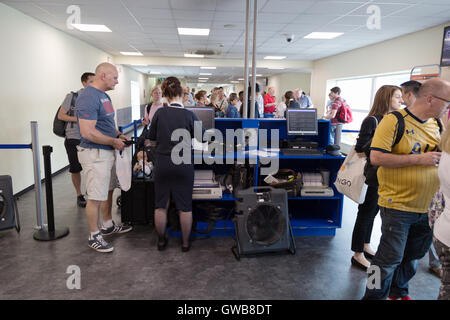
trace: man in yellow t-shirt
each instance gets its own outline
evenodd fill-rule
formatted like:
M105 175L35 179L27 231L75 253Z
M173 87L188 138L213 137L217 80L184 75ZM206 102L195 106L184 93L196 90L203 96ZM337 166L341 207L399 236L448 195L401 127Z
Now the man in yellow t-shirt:
M448 110L450 103L450 83L440 79L430 79L423 84L419 90L418 98L410 107L400 111L404 124L404 130L401 139L394 145L398 131L398 118L392 114L385 116L376 129L372 142L370 158L372 164L379 167L378 171L379 191L379 203L382 221L382 235L378 249L370 267L379 267L381 279L379 283L380 287L374 287L370 277L363 299L384 299L389 295L389 299L398 299L409 300L408 291L408 281L416 274L418 260L426 254L432 242L432 232L428 224L427 209L432 197L439 185L437 170L441 153L438 147L440 139L440 126L435 118L439 118Z

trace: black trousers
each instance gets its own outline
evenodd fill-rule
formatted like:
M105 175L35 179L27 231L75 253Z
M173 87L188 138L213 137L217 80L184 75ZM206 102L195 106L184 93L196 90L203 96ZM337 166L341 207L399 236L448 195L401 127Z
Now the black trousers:
M355 252L364 252L364 243L370 243L374 219L377 214L379 210L378 201L378 186L368 186L368 187L364 203L360 204L358 207L358 211L356 221L353 229L351 250Z

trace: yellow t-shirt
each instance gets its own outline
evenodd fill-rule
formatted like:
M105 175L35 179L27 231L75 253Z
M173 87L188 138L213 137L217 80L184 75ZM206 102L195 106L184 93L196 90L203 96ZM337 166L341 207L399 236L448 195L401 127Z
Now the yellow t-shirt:
M437 167L431 166L415 165L399 168L388 168L380 166L377 173L379 184L379 197L378 204L384 207L408 212L423 213L427 212L428 207L433 195L439 187L438 171ZM395 115L389 114L383 117L376 130L372 142L370 149L394 154L417 154L434 151L440 151L438 148L440 137L439 125L434 118L422 121L409 112L407 109L399 110L404 118L405 128L404 133L399 143L392 147L397 134L397 119Z

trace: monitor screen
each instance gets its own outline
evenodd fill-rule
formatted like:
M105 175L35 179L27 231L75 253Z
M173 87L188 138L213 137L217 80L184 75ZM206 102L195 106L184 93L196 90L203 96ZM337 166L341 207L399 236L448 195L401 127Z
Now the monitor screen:
M194 107L190 108L186 108L186 109L191 111L195 114L196 114L199 119L202 123L203 128L206 130L214 128L215 114L214 108L200 107Z
M450 66L450 26L448 26L444 28L443 42L442 47L441 60L441 64L439 64L443 67L448 66Z
M317 109L292 109L288 108L286 113L287 125L287 135L318 135Z

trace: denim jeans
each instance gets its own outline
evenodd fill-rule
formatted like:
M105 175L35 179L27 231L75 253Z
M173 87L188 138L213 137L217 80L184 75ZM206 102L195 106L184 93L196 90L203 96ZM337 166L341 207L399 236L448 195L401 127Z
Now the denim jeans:
M329 144L332 145L334 144L335 138L336 125L332 125L331 124L330 129Z
M380 207L382 223L382 234L376 255L373 260L371 266L377 266L380 270L380 288L369 289L368 285L363 299L367 300L372 299L386 299L388 295L395 298L400 298L408 295L408 283L416 273L419 260L426 254L430 247L432 242L432 232L428 224L428 215L402 211Z

